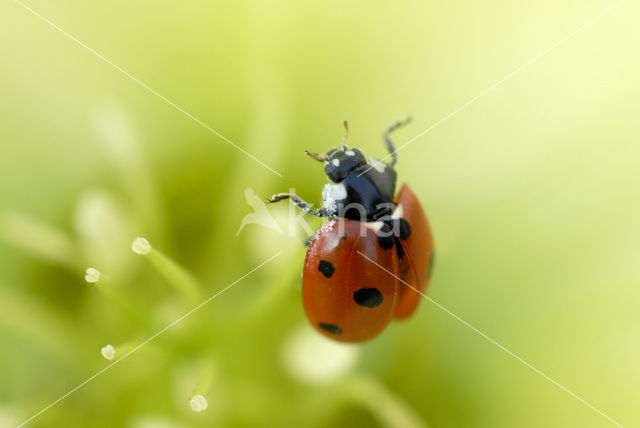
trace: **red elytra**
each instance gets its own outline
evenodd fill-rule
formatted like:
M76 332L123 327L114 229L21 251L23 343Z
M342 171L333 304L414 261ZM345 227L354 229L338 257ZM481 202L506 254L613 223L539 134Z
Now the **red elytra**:
M418 200L407 185L403 184L395 199L396 207L391 215L392 219L403 219L408 223L410 234L395 238L391 247L381 245L376 234L382 223L338 219L327 221L312 239L306 255L303 274L303 303L306 314L310 322L319 332L332 339L344 342L361 342L369 340L379 335L393 318L406 318L414 312L428 285L432 267L434 244L427 218Z

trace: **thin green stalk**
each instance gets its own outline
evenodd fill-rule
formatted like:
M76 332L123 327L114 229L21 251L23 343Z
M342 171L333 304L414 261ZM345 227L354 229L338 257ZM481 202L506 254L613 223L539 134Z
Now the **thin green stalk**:
M382 426L390 428L427 428L427 426L413 408L406 403L402 398L388 389L376 379L370 376L363 374L353 374L344 381L341 390L347 400L360 405L369 410Z
M94 285L95 289L106 299L127 314L131 319L135 320L138 324L145 325L149 325L149 316L147 308L142 305L134 305L129 298L122 293L122 290L118 289L110 280L107 276L101 275L99 281L95 282Z
M143 255L147 258L156 269L174 288L186 301L193 305L201 303L202 295L201 291L202 289L195 278L183 267L162 252L152 247L145 238L137 237L132 246L132 250L138 254Z
M101 348L101 353L104 358L108 360L116 360L127 354L137 346L138 346L140 342L128 341L115 346L108 344Z
M120 105L103 105L95 114L95 125L101 137L101 141L108 160L113 166L122 188L128 194L136 216L153 235L158 242L165 243L165 220L157 186L147 164L140 139L137 133L133 122L125 110Z
M295 281L300 281L299 268L288 269L280 275L275 275L273 279L263 284L262 288L255 293L255 297L240 308L238 316L242 318L242 324L252 324L267 314L275 308L280 307L280 300L287 297L288 293L295 287Z
M28 252L35 256L55 263L74 270L80 269L78 252L73 242L65 232L43 222L19 213L1 213L0 218L0 238L7 242Z
M24 340L33 344L42 350L47 355L67 365L73 366L87 356L80 344L88 337L84 328L75 328L73 324L52 307L45 303L41 303L18 291L16 286L14 290L0 288L0 330L6 329Z
M192 392L192 396L199 395L206 395L209 391L211 387L216 374L217 369L217 365L216 361L209 357L203 362L200 375L197 383Z
M159 250L153 249L147 256L149 260L154 266L176 290L179 293L192 304L199 304L202 297L200 286L193 276L184 268L172 259Z

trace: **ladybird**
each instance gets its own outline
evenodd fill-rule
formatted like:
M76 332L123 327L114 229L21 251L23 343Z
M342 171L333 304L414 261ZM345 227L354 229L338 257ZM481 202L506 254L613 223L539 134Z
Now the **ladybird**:
M289 199L300 209L311 215L328 219L309 241L304 264L302 294L304 308L308 319L315 329L329 338L344 342L361 342L369 340L380 334L392 319L406 318L414 312L420 300L427 287L433 266L434 244L428 221L420 203L407 184L403 184L396 195L396 153L389 135L410 119L391 123L382 136L392 159L388 164L371 157L368 162L361 150L347 147L348 125L344 122L345 136L341 146L322 155L305 151L311 157L324 163L324 170L331 183L326 184L322 193L323 207L314 212L310 205L293 193L278 193L269 199L270 203Z

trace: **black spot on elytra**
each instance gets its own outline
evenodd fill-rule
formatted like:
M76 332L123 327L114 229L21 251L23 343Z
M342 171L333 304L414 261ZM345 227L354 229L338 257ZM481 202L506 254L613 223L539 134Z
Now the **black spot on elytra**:
M318 270L327 278L331 278L331 277L335 271L335 269L331 263L327 261L323 260L321 260L318 266Z
M394 238L392 229L387 223L383 223L382 227L379 230L376 235L378 244L384 249L391 249L394 245Z
M383 299L382 293L376 288L363 288L354 292L353 296L354 300L358 305L363 306L369 308L374 308L378 306L382 303Z
M428 274L428 278L431 278L433 270L434 264L435 252L432 252L429 259Z
M337 335L342 334L342 329L339 327L333 324L329 324L320 322L319 324L318 322L318 327L332 334Z

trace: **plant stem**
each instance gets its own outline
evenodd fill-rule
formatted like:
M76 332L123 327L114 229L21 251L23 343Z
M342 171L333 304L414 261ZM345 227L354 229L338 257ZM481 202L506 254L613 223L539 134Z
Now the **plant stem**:
M174 288L181 295L191 304L197 304L201 303L201 288L193 276L184 268L172 259L157 249L153 248L146 256L151 263L158 271Z
M392 428L427 428L427 425L423 422L418 414L401 397L389 390L375 378L364 374L354 374L348 378L344 382L342 390L348 400L361 405L370 411L375 418L379 421L382 426Z

